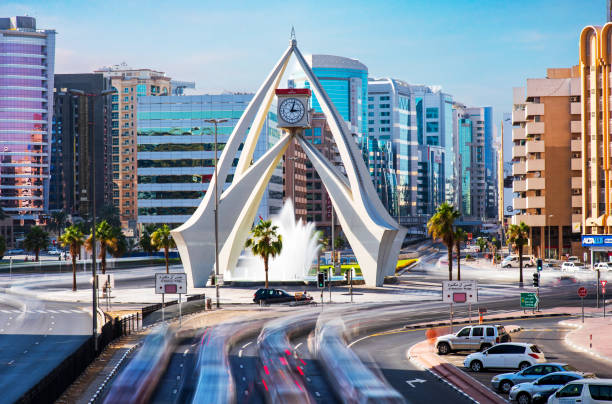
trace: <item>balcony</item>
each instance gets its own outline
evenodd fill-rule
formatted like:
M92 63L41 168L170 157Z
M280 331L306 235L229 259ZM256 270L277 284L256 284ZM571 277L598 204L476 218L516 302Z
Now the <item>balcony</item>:
M518 225L522 222L531 227L541 227L546 226L546 215L513 215L510 223Z
M535 196L533 197L527 197L526 208L528 209L545 208L545 197L543 196Z
M521 192L526 191L526 181L524 180L514 180L513 183L513 192Z
M580 115L581 113L581 103L579 102L574 102L570 103L570 112L571 114Z
M572 158L571 161L571 170L581 171L582 169L582 159L580 158Z
M512 151L512 158L525 157L526 155L526 153L525 146L513 146Z
M526 125L526 132L529 137L529 135L544 134L544 122L528 122Z
M512 140L522 140L526 139L526 129L523 127L517 127L512 129Z
M580 176L576 176L571 178L571 188L574 189L581 189L582 187L582 177Z
M516 210L523 209L523 210L527 208L527 198L513 198L513 208Z
M531 172L544 171L545 169L545 160L543 159L532 159L526 161L526 170L527 172Z
M582 129L582 125L581 121L571 121L570 126L571 133L581 133Z
M527 104L526 105L526 116L527 118L539 115L539 116L544 115L544 104L542 103L529 103Z
M582 207L582 195L572 195L572 200L571 204L572 208Z
M526 166L525 162L518 162L513 164L513 168L512 171L513 175L525 175L526 173Z
M525 111L523 110L516 110L512 112L512 120L513 126L515 123L524 122L525 120Z
M570 148L572 152L581 152L582 150L582 140L571 140L571 146Z
M544 141L530 141L526 142L526 152L529 153L541 153L545 152L545 145Z
M526 181L526 189L529 190L540 190L545 189L545 178L528 178Z

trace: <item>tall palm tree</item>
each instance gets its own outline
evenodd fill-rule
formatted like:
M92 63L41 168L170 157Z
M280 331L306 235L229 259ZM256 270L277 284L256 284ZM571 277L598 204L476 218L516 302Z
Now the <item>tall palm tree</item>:
M97 226L96 231L96 242L100 243L99 256L101 259L102 274L105 274L107 265L106 260L107 251L116 249L119 239L116 228L109 224L106 220L102 220ZM87 238L86 245L88 250L92 251L92 239L91 235Z
M49 247L49 234L40 227L38 226L33 226L28 233L25 238L23 243L26 250L31 251L35 253L35 261L39 261L40 250Z
M245 246L246 248L250 248L253 254L261 257L264 263L265 277L265 288L268 288L268 265L270 255L273 259L277 255L281 253L283 245L282 244L282 236L278 232L278 227L272 225L271 221L265 221L261 219L259 223L251 229L251 237L246 241Z
M169 273L169 249L175 247L175 243L173 238L170 233L170 228L165 224L151 234L151 245L158 250L162 248L164 249L165 260L166 268L166 273Z
M60 241L61 245L65 247L69 247L72 260L73 280L73 285L72 290L75 291L77 290L76 281L76 263L77 255L81 246L85 243L84 235L78 227L73 224L65 229L64 233L60 237Z
M454 245L454 233L453 226L454 222L461 214L451 205L445 202L438 206L436 213L431 217L427 223L428 231L434 240L440 239L447 246L448 254L449 280L452 280L452 252Z
M455 231L454 237L455 241L455 246L457 253L458 258L457 261L457 280L461 280L460 271L460 256L461 242L465 240L466 239L466 235L465 231L461 228L457 227Z
M519 222L521 223L518 225L511 224L508 229L507 234L508 242L511 243L518 252L519 258L519 267L520 271L519 284L522 288L523 284L523 246L527 244L529 240L529 226L523 222Z

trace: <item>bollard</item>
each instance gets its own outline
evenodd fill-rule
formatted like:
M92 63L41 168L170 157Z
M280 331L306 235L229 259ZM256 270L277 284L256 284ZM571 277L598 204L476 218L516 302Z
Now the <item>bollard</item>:
M590 344L590 349L592 349L592 334L590 334L590 343L589 346Z
M206 310L212 310L212 300L211 298L207 298L206 301Z

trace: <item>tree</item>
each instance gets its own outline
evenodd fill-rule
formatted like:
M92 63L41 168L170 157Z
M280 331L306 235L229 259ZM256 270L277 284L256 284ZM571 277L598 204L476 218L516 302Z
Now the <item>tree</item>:
M104 220L97 224L96 231L96 242L100 244L99 257L101 260L102 274L105 274L106 268L107 267L106 258L107 251L111 250L113 251L117 248L117 244L119 240L117 228L112 226L105 220ZM92 236L87 237L86 246L89 251L92 251Z
M460 268L461 242L465 240L466 239L466 235L465 231L461 228L456 228L455 235L454 233L455 245L456 249L458 258L457 259L457 280L461 280L460 273Z
M2 259L6 251L6 242L5 238L1 235L0 236L0 259Z
M47 226L51 232L55 232L57 234L58 238L62 232L67 224L67 214L62 210L58 210L51 213L51 217L47 225Z
M445 202L438 206L436 213L431 217L427 223L428 231L434 240L440 240L447 246L448 254L449 280L452 280L452 252L454 245L454 233L453 226L454 222L461 214L451 205Z
M26 250L30 251L35 253L35 261L38 261L39 259L40 250L49 247L49 234L40 227L38 226L33 226L28 233L25 238L23 244Z
M265 288L268 288L268 265L270 255L273 259L277 255L281 253L283 245L282 244L282 236L278 232L278 227L272 225L271 221L265 221L261 219L259 223L251 229L251 237L246 241L245 246L246 248L250 248L253 254L261 257L264 263L265 277Z
M486 239L482 237L478 237L476 241L477 246L479 247L479 251L483 253L487 245L487 241Z
M517 225L512 224L509 226L507 234L508 242L513 245L518 252L519 258L519 270L520 268L519 284L522 288L523 284L523 246L527 244L529 240L529 226L523 222L519 222L521 224Z
M334 241L334 246L336 250L341 250L343 249L345 245L345 241L341 236L337 236Z
M70 252L72 260L73 280L73 285L72 290L75 291L77 290L76 281L76 259L81 247L85 241L83 232L79 228L78 226L72 225L65 229L64 233L60 237L60 241L61 245L65 247L69 247Z
M144 229L139 241L140 246L143 250L145 252L150 255L156 250L151 243L151 235L157 228L153 225L145 225Z
M325 237L323 232L321 231L317 231L315 235L315 237L317 241L317 246L319 247L317 251L317 271L320 272L320 262L321 252L326 249L329 244L329 238Z
M166 273L169 273L169 249L175 247L175 243L170 233L170 228L165 223L163 226L154 231L151 237L151 245L157 250L164 248L165 263L166 265Z
M97 217L98 217L100 221L105 221L113 227L121 228L121 224L119 212L118 208L111 204L105 204L98 211Z

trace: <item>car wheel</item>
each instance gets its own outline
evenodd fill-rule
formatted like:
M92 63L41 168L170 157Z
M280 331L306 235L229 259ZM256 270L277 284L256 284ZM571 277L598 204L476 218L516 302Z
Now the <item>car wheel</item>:
M481 343L480 350L478 351L483 351L491 347L492 345L488 343L483 343L482 345Z
M531 403L531 399L529 395L526 393L521 393L517 396L517 400L516 398L518 404L529 404Z
M510 381L508 380L504 380L500 383L499 388L499 389L502 393L507 394L508 394L513 385L514 384Z
M445 342L442 342L438 344L438 354L443 355L445 355L449 353L450 352L450 348L449 344Z
M480 372L482 369L482 362L479 361L479 360L475 360L470 363L470 369L474 372Z
M532 365L528 362L521 362L519 365L519 370L523 370L527 368L528 367L529 367Z

